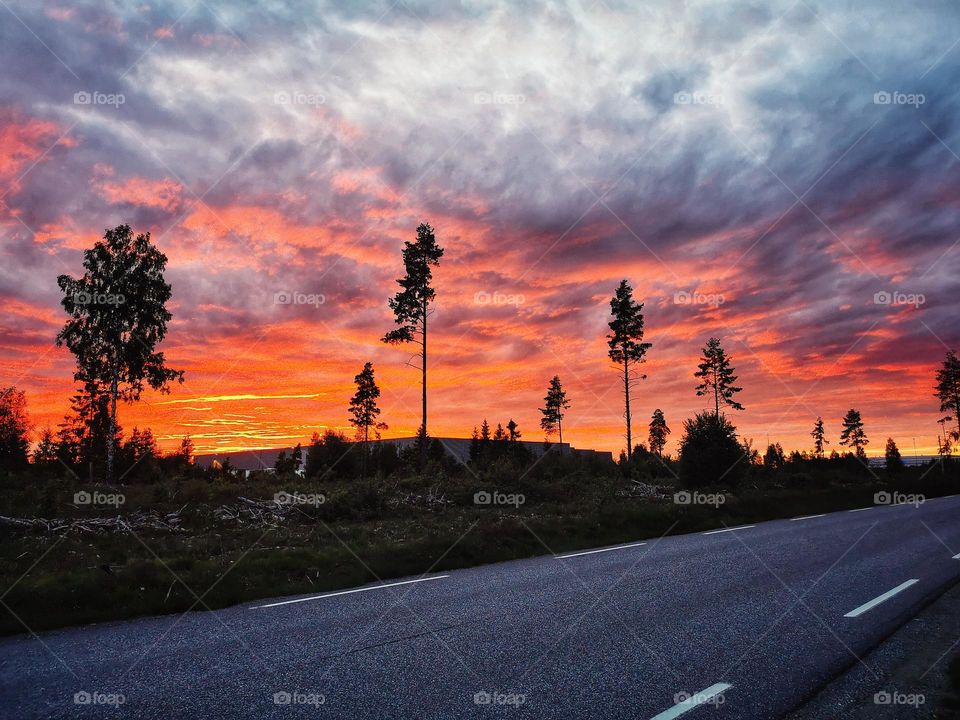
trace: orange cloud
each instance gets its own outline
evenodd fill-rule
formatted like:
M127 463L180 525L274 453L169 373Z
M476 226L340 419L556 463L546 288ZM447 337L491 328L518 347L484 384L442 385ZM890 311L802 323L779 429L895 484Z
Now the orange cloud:
M181 205L183 189L180 183L168 178L160 180L154 180L138 177L134 177L122 182L107 181L99 184L101 195L112 204L128 204L137 206L154 208L173 212Z
M55 122L25 117L11 109L0 108L0 181L12 184L13 188L8 188L7 193L18 188L18 177L33 164L41 161L46 157L54 143L70 147L75 146L76 142L68 137L61 137L66 130Z

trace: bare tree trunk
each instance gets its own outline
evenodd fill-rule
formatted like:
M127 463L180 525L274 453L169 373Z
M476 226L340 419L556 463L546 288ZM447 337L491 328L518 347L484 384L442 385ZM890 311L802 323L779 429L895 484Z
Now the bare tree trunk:
M364 425L364 438L362 452L361 479L364 479L366 475L367 465L369 430L369 425Z
M428 303L424 299L423 310L423 328L422 361L422 417L420 447L420 468L421 472L425 469L427 457L427 361L427 323Z
M714 371L714 378L715 400L715 414L718 419L719 417L719 378L716 371Z
M624 363L624 378L626 427L627 455L628 463L632 457L632 437L631 420L630 399L629 376L629 366L626 357Z
M955 394L954 403L954 407L957 423L957 432L956 439L960 442L960 394Z
M107 443L107 462L106 477L107 483L112 483L114 476L114 463L115 447L116 425L116 417L118 386L118 372L115 363L112 368L110 406L109 423Z
M562 424L562 420L558 420L559 439L560 447L560 454L562 457L564 453L563 451Z

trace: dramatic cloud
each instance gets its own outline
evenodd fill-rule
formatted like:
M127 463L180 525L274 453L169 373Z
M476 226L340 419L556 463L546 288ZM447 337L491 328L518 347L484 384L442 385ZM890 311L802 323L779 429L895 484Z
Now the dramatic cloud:
M696 358L707 337L720 336L735 360L747 409L735 418L744 436L801 448L817 414L834 427L850 405L861 409L877 450L887 435L930 451L937 431L931 376L947 348L960 346L960 320L955 309L960 263L955 217L960 206L957 7L940 1L849 7L812 1L662 3L336 3L254 7L241 3L11 3L0 9L0 180L0 295L4 302L0 359L6 380L26 388L37 425L56 424L67 408L73 360L52 342L62 320L55 276L80 272L81 251L121 221L150 232L169 259L174 319L163 351L188 379L170 398L153 395L122 412L123 426L151 425L168 447L189 431L200 448L287 445L324 426L342 427L353 377L367 359L377 366L390 435L412 435L418 422L417 375L404 364L410 353L378 342L392 323L386 302L401 271L399 250L420 221L431 221L446 252L439 270L431 385L434 434L464 435L482 419L519 421L527 439L539 438L537 409L551 375L561 374L572 398L568 435L576 446L620 449L622 401L604 348L609 296L625 276L645 300L652 352L635 402L638 419L662 407L678 438L682 420L704 404L693 393Z

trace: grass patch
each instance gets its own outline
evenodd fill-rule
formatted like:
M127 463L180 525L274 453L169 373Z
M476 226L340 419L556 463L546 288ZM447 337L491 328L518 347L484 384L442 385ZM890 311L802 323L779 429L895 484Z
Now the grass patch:
M177 479L164 484L103 489L126 495L120 510L79 508L71 504L74 488L61 482L37 483L2 496L3 515L23 516L27 507L46 510L46 517L81 517L179 512L182 530L100 535L17 532L6 528L0 548L0 583L11 588L3 600L10 610L0 621L0 633L8 634L141 616L220 608L260 598L338 590L372 581L569 551L794 516L822 513L872 505L875 492L892 489L934 497L952 492L958 479L936 473L923 479L899 478L896 484L884 483L816 486L812 483L742 486L719 507L673 504L671 487L654 497L636 496L630 479L572 473L550 480L524 478L511 487L501 484L500 491L526 495L522 505L479 507L472 502L476 491L499 489L471 478L447 477L440 481L411 477L383 481L295 482L290 491L325 494L326 503L300 509L274 527L215 519L220 505L236 503L238 497L269 499L285 484L281 479L261 479L249 484L217 483L201 478Z

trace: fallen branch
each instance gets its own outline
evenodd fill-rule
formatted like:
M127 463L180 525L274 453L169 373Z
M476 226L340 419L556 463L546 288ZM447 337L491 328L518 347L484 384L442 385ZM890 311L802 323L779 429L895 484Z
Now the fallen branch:
M150 530L173 532L181 531L182 518L178 512L161 515L160 513L140 511L127 516L97 517L72 519L54 518L21 518L0 516L0 527L25 533L38 532L45 534L58 534L73 533L99 535L105 535L123 533L134 533Z

